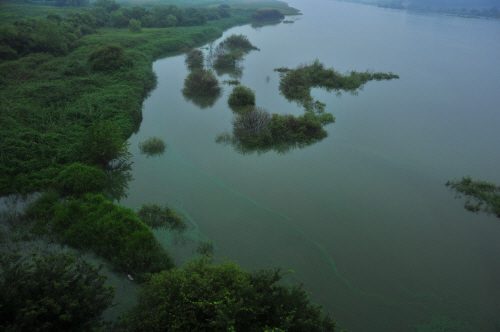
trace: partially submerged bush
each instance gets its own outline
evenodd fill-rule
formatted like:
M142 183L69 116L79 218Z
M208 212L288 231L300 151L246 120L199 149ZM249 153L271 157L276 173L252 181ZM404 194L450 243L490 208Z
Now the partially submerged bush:
M160 246L150 228L141 221L131 209L113 203L107 200L101 195L86 194L82 198L72 200L62 203L57 202L57 197L43 195L40 199L45 203L35 201L27 210L25 218L32 220L32 230L37 234L45 234L52 237L61 243L80 250L88 250L110 262L111 267L117 271L134 275L140 280L148 273L155 273L174 267L175 263L166 250Z
M216 136L216 142L219 143L231 144L241 150L259 148L263 148L267 149L279 146L278 151L286 149L286 145L299 145L299 147L315 143L327 137L328 133L323 127L327 124L334 122L334 118L332 114L328 113L323 114L321 108L318 112L311 109L306 111L303 115L297 116L289 114L282 115L278 114L272 114L261 108L256 107L237 115L232 119L233 129L232 134L226 132Z
M231 67L229 68L236 67L243 59L243 55L244 55L242 51L238 49L236 49L224 53L220 53L216 55L215 59L213 62L213 66L216 68L224 68Z
M119 126L110 121L96 122L90 127L87 130L82 139L82 147L85 157L95 164L103 166L115 159L125 160L129 159L131 155L128 151L129 144L123 137Z
M488 214L493 214L500 219L500 186L495 185L495 184L479 180L473 180L471 176L466 176L460 180L448 181L445 185L450 188L450 190L455 192L457 198L460 198L462 195L466 197L466 201L464 203L464 208L469 211L474 212L482 211Z
M139 143L139 148L141 152L141 153L145 154L149 156L153 156L162 154L165 150L167 146L167 145L162 138L157 137L153 136L154 137L149 137L146 141L142 142Z
M255 92L251 89L247 87L240 85L236 85L233 89L228 99L228 104L231 106L237 106L235 107L242 106L255 105Z
M263 21L267 20L271 21L272 20L280 20L285 18L284 14L283 14L277 9L259 9L256 13L252 14L252 18Z
M218 96L221 92L221 88L219 85L219 83L212 70L200 68L201 69L195 69L190 72L186 78L184 82L184 86L183 93L187 95L210 96Z
M107 176L102 170L95 167L88 166L78 163L74 163L63 170L55 180L55 184L61 192L63 194L72 194L79 195L92 192L95 193L102 191L107 185Z
M204 56L203 52L199 49L194 49L185 54L185 62L188 66L190 68L199 68L203 67L204 60Z
M386 73L378 72L374 73L369 71L363 72L352 71L345 75L343 75L331 68L325 69L323 64L317 59L311 63L299 65L296 69L280 68L274 70L280 72L280 91L287 99L294 100L301 102L312 102L312 97L310 91L312 87L319 87L324 88L328 91L334 90L337 91L346 91L354 93L367 82L373 80L385 80L398 79L400 76L390 73Z
M130 57L127 55L122 47L118 45L113 44L104 46L99 49L91 54L88 61L91 65L92 69L102 71L108 71L117 70L123 67L131 67L133 63Z
M185 221L172 209L166 205L162 207L157 204L153 204L143 204L139 210L137 211L137 215L141 221L153 229L164 228L168 229L181 231L187 228Z
M254 50L259 49L253 45L249 40L247 36L241 34L237 35L233 34L229 36L223 41L220 44L229 49L240 49L244 51Z

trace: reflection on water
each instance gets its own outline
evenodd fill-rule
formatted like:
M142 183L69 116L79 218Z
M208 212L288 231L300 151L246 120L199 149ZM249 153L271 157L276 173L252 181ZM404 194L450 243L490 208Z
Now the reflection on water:
M194 104L201 109L212 108L222 95L221 94L211 95L199 96L201 95L194 95L186 93L183 90L182 94L186 102L190 102Z

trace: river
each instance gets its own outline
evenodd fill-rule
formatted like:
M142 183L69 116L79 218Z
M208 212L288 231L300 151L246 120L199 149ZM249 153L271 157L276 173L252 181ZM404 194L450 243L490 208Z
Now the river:
M245 58L241 83L256 91L257 105L276 113L302 114L303 110L279 94L279 74L272 69L283 66L292 67L316 59L341 72L370 69L398 74L401 79L367 83L357 96L345 93L340 97L320 89L313 89L314 98L327 104L326 111L334 114L336 122L327 126L329 136L316 144L284 154L274 152L242 154L230 147L214 143L216 134L231 129L232 112L226 104L231 87L226 85L223 95L212 107L201 108L183 97L181 90L188 71L182 55L174 55L155 62L154 69L158 76L158 87L144 103L143 120L139 132L130 138L133 166L127 196L119 202L132 208L148 202L166 203L185 214L190 222L189 240L213 240L217 257L235 260L247 269L279 267L296 272L287 276L288 282L304 282L313 299L350 331L497 331L500 314L500 222L496 217L468 213L443 184L469 174L478 179L499 183L500 145L499 79L500 59L500 21L415 13L326 0L289 0L290 6L300 9L304 15L293 17L294 23L259 27L243 26L230 29L223 35L244 34L261 51L252 51ZM149 158L139 153L138 144L151 136L162 136L170 146L161 157ZM180 264L190 257L177 246L174 251ZM157 236L167 246L171 241L167 233L158 232ZM231 79L227 74L219 80Z

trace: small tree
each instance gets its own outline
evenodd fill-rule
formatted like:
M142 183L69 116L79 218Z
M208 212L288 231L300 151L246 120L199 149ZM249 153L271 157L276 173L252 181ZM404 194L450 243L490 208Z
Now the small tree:
M110 121L102 121L95 124L88 128L87 132L84 134L82 142L84 155L95 164L103 166L115 159L128 160L131 155L128 151L129 143L123 139L120 128L115 124Z
M71 254L51 254L40 258L36 253L26 257L16 254L7 254L0 251L0 330L5 331L92 331L103 326L102 313L108 308L113 306L114 289L104 285L108 277L98 274L102 266L97 267L85 261L76 260Z
M201 68L199 69L195 69L189 73L185 80L184 85L183 93L189 96L193 95L196 96L216 96L220 94L221 90L219 83L212 70L208 70Z
M250 331L331 332L335 331L336 323L330 316L322 317L322 308L311 303L307 292L300 286L286 286L278 284L284 274L280 273L280 269L256 271L252 273L245 271L235 263L229 262L213 265L214 260L208 251L203 257L188 262L185 267L155 274L149 281L143 284L136 295L137 304L119 319L119 327L126 331L145 331L149 332L164 331L167 326L169 331Z
M129 22L129 30L133 33L142 33L141 22L135 19L131 19Z
M204 57L204 55L202 51L198 49L194 49L187 53L186 54L185 59L185 63L187 64L189 68L199 68L203 67Z
M241 106L239 107L244 106L255 105L255 92L251 89L247 87L241 85L237 85L239 86L234 87L228 99L228 104L231 106L237 106L235 107Z
M118 45L106 45L91 54L88 60L94 70L99 70L106 71L115 70L119 69L123 67L131 67L133 64L132 60L129 58L122 47Z

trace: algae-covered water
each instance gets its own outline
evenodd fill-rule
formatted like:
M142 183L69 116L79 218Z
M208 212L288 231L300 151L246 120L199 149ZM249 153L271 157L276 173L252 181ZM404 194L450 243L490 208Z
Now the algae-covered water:
M223 96L211 107L201 108L183 97L181 91L187 71L182 54L155 61L154 69L158 76L158 87L145 102L140 131L130 139L133 165L126 195L119 203L133 208L147 202L166 203L185 214L191 224L187 236L191 241L210 240L215 243L215 256L235 260L246 268L282 267L296 272L287 279L291 282L304 282L313 299L350 331L497 331L500 305L500 221L493 217L468 213L443 184L447 181L467 175L499 184L500 111L499 107L500 21L420 14L325 0L292 1L290 5L301 10L304 15L295 17L295 22L254 28L248 25L227 30L222 38L234 33L246 35L260 50L249 53L245 58L241 83L256 91L257 105L276 113L302 114L303 110L278 94L279 75L272 69L284 66L293 67L316 58L341 72L370 69L398 74L400 80L368 82L358 96L344 94L340 97L319 89L313 89L313 97L327 104L326 111L334 113L336 122L327 126L329 137L314 145L282 155L275 152L240 154L231 147L215 144L215 136L226 129L231 130L232 113L226 103L231 87L226 86ZM170 146L161 157L149 158L139 153L138 144L151 136L162 136ZM191 251L175 246L174 251L180 264L189 258ZM168 246L172 242L168 234L159 232L158 237ZM219 80L231 79L228 74Z

